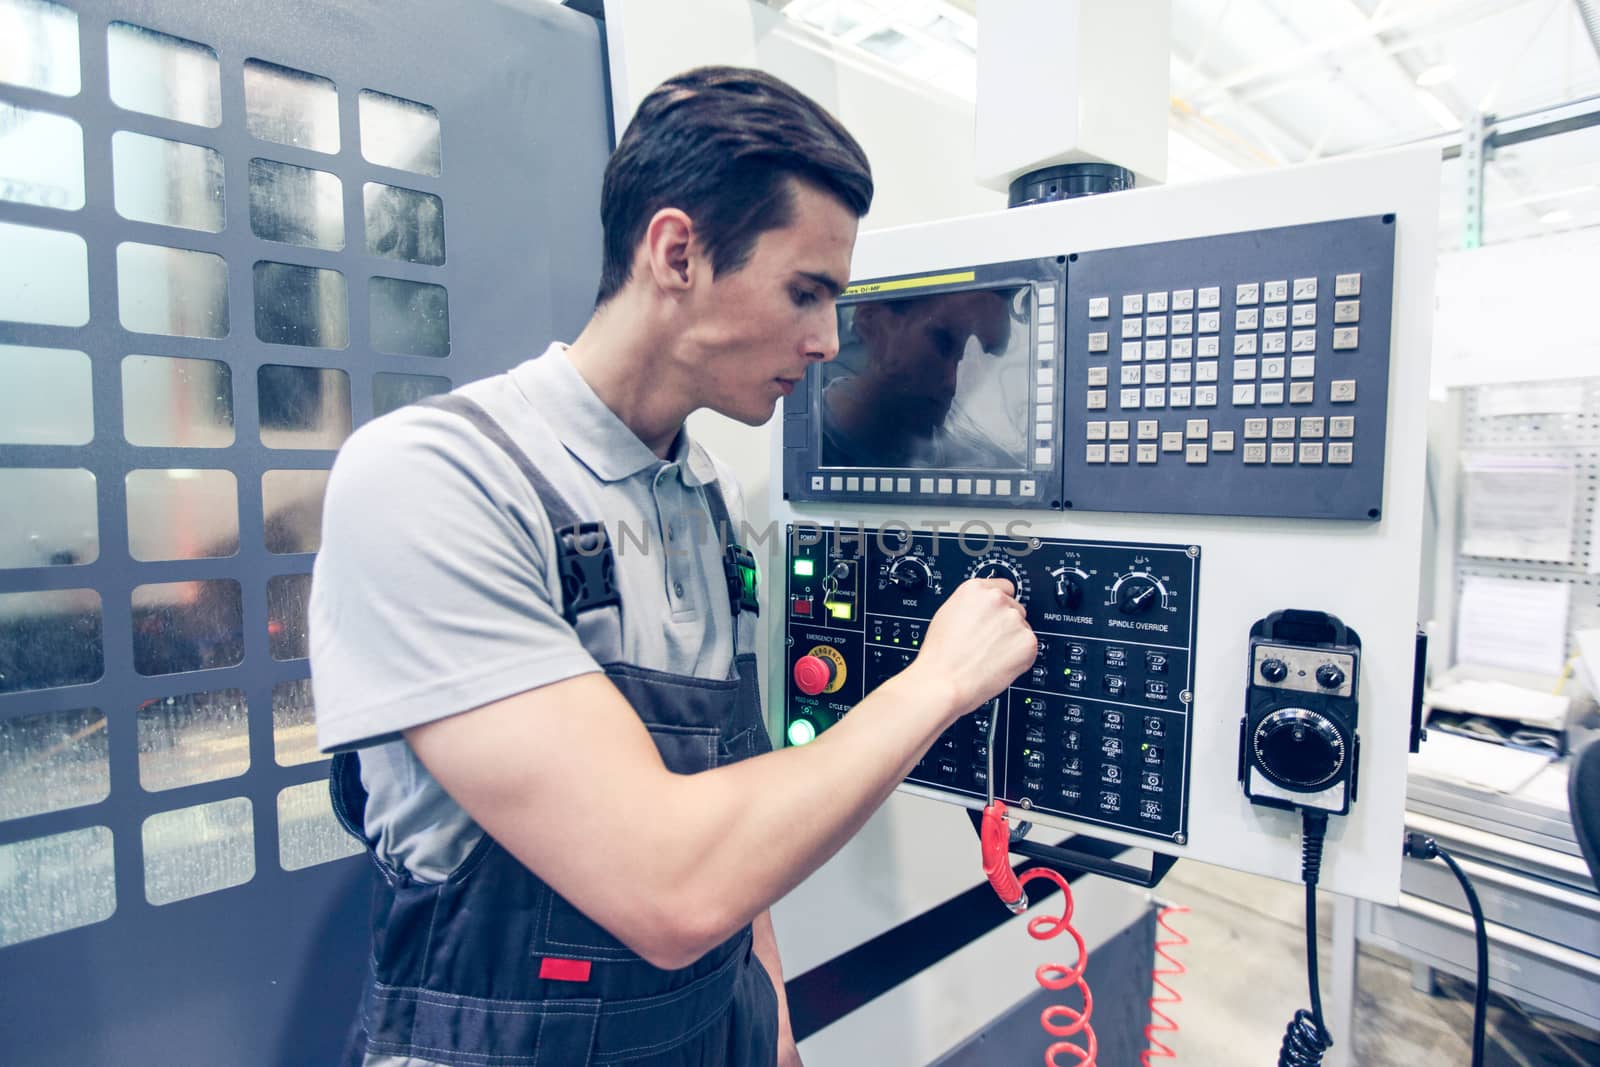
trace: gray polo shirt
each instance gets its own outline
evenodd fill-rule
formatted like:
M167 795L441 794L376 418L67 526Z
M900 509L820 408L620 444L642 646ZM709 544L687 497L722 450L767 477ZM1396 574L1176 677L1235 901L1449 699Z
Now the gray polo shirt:
M426 407L408 407L365 425L344 444L330 477L310 605L310 650L319 744L326 751L361 748L362 779L369 793L365 828L379 855L425 881L442 880L464 859L483 833L430 775L400 736L402 730L602 668L560 613L554 535L537 495L506 453L458 415ZM622 603L621 661L644 667L714 679L729 675L733 652L730 610L704 485L716 481L737 528L744 522L743 502L734 479L683 431L663 462L605 406L569 361L561 344L536 359L458 390L492 414L583 520L605 521L613 541ZM754 619L741 616L740 651L754 651Z

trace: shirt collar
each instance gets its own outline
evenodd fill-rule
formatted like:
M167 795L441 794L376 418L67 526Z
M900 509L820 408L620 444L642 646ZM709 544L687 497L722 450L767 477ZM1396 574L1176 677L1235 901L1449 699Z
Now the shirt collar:
M550 345L540 356L520 364L509 373L527 401L539 411L568 450L601 481L615 482L670 464L677 465L686 484L693 486L716 481L716 469L707 452L691 439L686 426L679 430L668 459L663 462L599 397L566 356L566 345L558 342Z

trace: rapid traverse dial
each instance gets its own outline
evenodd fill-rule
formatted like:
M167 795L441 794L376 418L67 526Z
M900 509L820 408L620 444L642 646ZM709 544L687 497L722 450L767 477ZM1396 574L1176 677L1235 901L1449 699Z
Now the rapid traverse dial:
M1050 576L1054 584L1054 597L1057 605L1068 611L1076 611L1081 605L1089 576L1081 568L1064 566L1050 571Z

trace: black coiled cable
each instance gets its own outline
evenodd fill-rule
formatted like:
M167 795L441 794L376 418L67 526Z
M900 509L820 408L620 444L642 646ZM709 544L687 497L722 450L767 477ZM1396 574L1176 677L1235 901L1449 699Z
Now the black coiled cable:
M1311 1008L1298 1010L1286 1029L1277 1067L1320 1067L1325 1053L1334 1043L1323 1022L1318 973L1316 919L1316 891L1328 819L1327 812L1303 808L1303 851L1302 876L1306 886L1306 920L1308 972Z
M1278 1062L1279 1067L1316 1067L1322 1063L1325 1052L1331 1047L1332 1041L1316 1021L1311 1011L1300 1009L1296 1013L1286 1031Z

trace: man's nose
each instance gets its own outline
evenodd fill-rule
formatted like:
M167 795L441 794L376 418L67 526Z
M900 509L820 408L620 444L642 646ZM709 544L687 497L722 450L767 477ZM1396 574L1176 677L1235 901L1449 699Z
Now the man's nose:
M807 356L822 362L832 361L838 354L840 346L837 318L831 311L827 315L825 325L819 334L810 340L807 346Z

